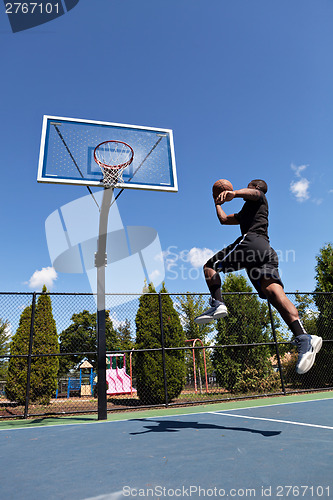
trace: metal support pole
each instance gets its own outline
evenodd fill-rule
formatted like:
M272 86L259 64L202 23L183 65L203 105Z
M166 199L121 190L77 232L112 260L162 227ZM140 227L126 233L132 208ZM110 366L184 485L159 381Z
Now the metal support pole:
M113 193L113 188L104 188L102 203L100 211L99 228L99 233L97 251L95 258L95 265L97 269L97 347L98 369L98 380L97 384L98 392L98 420L107 420L107 402L106 365L106 322L105 318L106 314L105 299L105 269L107 262L106 248L108 219L110 206Z
M272 311L270 302L267 300L269 311L270 318L272 330L273 338L275 343L276 353L281 382L282 390L285 395L286 393L282 371L282 367L280 357L277 340L274 323Z

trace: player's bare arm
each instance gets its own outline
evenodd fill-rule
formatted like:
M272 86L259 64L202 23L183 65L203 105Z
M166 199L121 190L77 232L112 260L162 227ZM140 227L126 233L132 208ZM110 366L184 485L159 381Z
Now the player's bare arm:
M239 190L229 191L225 191L219 194L215 200L216 206L224 204L226 202L232 201L235 198L242 198L246 201L257 201L260 197L260 191L255 188L244 188Z
M246 201L257 201L260 197L260 191L254 187L247 187L249 188L245 188L238 190L233 191L235 199L236 198L242 198ZM227 198L225 201L229 201ZM227 193L229 192L224 192Z
M239 222L234 215L235 214L228 215L225 213L221 207L221 204L225 203L225 201L231 201L232 198L233 200L233 191L225 191L221 193L214 199L216 210L216 212L217 216L221 224L226 225L237 225L240 223ZM225 198L228 192L230 200Z
M226 225L238 225L239 223L239 221L237 219L234 214L228 215L224 212L220 205L216 204L216 213L219 220L221 224Z

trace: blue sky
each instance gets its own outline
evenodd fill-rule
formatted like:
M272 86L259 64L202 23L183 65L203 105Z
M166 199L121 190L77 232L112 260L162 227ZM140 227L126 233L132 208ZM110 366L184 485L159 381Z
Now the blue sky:
M39 27L13 34L4 11L0 14L1 60L1 136L2 168L1 224L2 228L0 291L38 291L44 281L53 292L89 292L91 288L86 275L56 272L52 267L45 234L45 222L48 216L60 207L88 194L85 187L39 184L36 180L42 119L44 114L173 129L179 186L178 193L125 190L117 204L123 225L152 227L157 232L165 260L165 283L170 292L207 292L200 268L206 258L239 236L239 228L219 226L211 196L211 186L219 178L228 178L236 188L245 187L252 178L264 178L269 185L270 239L280 258L280 268L286 291L311 291L314 287L316 256L325 243L332 241L333 169L333 79L332 58L333 36L333 2L329 0L145 0L80 0L77 6L63 16ZM237 212L243 203L240 199L224 206L227 213ZM130 269L123 280L131 281Z

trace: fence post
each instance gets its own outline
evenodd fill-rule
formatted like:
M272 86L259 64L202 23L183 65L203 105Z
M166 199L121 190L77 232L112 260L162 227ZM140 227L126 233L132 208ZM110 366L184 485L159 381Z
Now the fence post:
M29 401L30 391L30 381L31 371L32 351L34 331L34 319L35 315L36 297L36 292L33 292L32 305L31 317L30 328L29 347L27 363L27 373L26 392L25 405L24 416L25 420L28 416Z
M162 302L161 293L160 291L158 295L159 299L159 309L160 325L161 337L162 353L162 357L163 375L164 381L165 401L165 405L168 406L168 397L167 382L166 369L165 348L165 344L164 329L163 325L162 308Z
M283 394L286 395L286 392L283 377L282 371L282 367L280 357L277 340L274 323L272 311L270 302L267 300L269 311L270 318L272 330L272 332L275 344L278 367L280 375L281 382Z

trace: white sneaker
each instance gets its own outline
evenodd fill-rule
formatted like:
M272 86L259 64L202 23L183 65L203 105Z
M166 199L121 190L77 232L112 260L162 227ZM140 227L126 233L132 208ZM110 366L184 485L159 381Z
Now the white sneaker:
M210 298L209 302L212 307L203 312L203 313L194 319L195 323L199 324L203 324L208 323L214 320L227 316L228 313L226 305L224 303L217 300L213 298Z
M295 344L297 345L298 353L298 361L296 367L296 371L300 374L304 374L309 371L312 367L314 363L316 354L319 352L322 346L322 338L315 335L311 335L306 334L295 337Z

